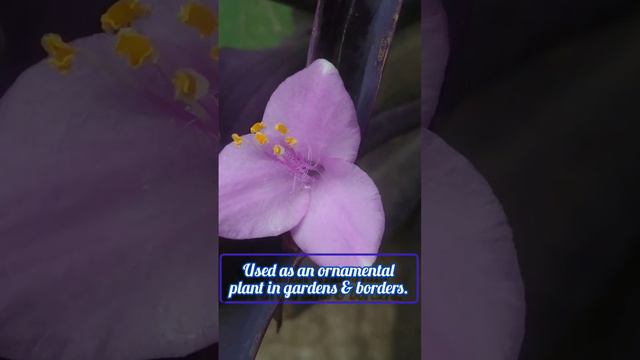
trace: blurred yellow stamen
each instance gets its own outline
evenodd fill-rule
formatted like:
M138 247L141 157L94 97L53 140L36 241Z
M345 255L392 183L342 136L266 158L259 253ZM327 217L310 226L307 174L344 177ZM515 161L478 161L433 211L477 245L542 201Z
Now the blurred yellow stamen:
M267 136L260 132L256 132L255 134L255 138L257 142L261 145L263 145L269 142L269 140Z
M182 22L196 29L202 37L207 37L212 35L216 30L218 25L216 17L210 8L200 3L192 1L187 4L182 6L180 10L179 17Z
M129 65L134 68L138 68L147 61L154 59L155 53L154 47L149 38L136 32L136 31L130 28L126 28L119 31L118 33L116 47L116 52L128 59Z
M273 148L273 153L278 156L281 156L283 154L284 150L284 148L282 146L278 145L274 145Z
M236 133L235 133L231 135L232 138L234 143L236 146L240 146L242 144L243 140L243 138Z
M285 137L285 141L288 145L292 146L296 144L297 144L297 139L296 139L293 137L287 136L289 137Z
M279 132L284 135L287 134L288 130L288 128L282 123L277 123L275 126L275 130Z
M259 132L265 128L265 126L263 122L257 122L251 126L250 130L252 134L255 134Z
M203 76L191 69L180 69L174 74L173 81L175 93L175 98L177 99L189 101L194 101L198 100L207 94L209 89L209 82Z
M68 73L72 66L75 59L76 49L68 43L64 42L58 34L45 34L41 40L41 44L49 56L49 63L59 71L64 74Z
M101 17L101 21L102 29L106 32L114 32L126 27L128 27L136 20L147 14L148 8L140 3L138 0L119 0L110 7Z

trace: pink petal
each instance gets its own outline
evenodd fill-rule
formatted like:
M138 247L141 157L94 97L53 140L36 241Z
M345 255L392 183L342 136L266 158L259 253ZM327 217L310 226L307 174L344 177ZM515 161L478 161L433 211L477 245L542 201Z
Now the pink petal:
M423 354L425 358L454 360L483 359L516 360L524 331L524 320L525 308L523 287L510 227L501 206L487 183L468 161L435 135L425 130L423 138L422 161L423 174L422 225L422 259L424 279L422 320L423 328Z
M299 225L292 232L293 238L299 247L306 253L377 253L384 230L384 212L380 195L376 186L369 176L354 164L338 159L327 159L323 164L325 170L322 176L312 187L311 201L309 205L309 210ZM314 261L320 265L370 265L375 261L375 257L312 257Z
M255 144L251 136L245 136L245 142L239 147L232 143L227 145L221 152L219 156L219 236L233 239L245 239L265 237L279 235L290 230L299 223L308 208L310 196L310 191L294 184L294 177L288 172L284 166L276 161Z
M215 217L217 193L215 159L217 144L203 133L183 124L142 94L110 78L79 58L75 67L68 75L62 76L43 62L25 71L0 101L0 205L0 357L19 359L141 359L185 355L217 341L216 256L217 246ZM77 42L85 48L95 49L102 61L112 61L112 37L97 35Z
M318 162L323 162L324 158L331 157L353 162L356 158L360 141L360 132L352 99L345 89L337 69L328 60L320 59L315 61L305 69L291 76L280 85L272 95L267 105L263 119L267 126L269 131L273 131L273 127L276 123L281 122L288 126L290 135L298 139L297 146L301 153Z

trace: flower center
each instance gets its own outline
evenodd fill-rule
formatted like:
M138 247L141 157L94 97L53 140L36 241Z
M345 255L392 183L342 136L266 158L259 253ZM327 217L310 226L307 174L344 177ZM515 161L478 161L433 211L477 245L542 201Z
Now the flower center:
M42 39L42 44L49 56L49 63L64 75L72 70L73 63L80 60L85 61L126 87L141 91L160 101L169 105L178 103L182 106L182 110L206 124L212 124L215 116L205 105L206 99L214 96L206 78L191 68L180 68L174 71L167 71L167 68L174 68L178 66L167 66L167 60L160 57L153 41L144 34L137 31L134 27L135 22L141 18L153 15L151 7L144 4L142 0L118 0L101 17L102 28L106 33L113 34L115 39L114 51L126 61L131 69L136 70L149 65L159 76L167 87L150 86L142 80L110 65L88 49L77 49L72 44L64 42L58 34L46 34ZM217 19L214 13L206 4L191 0L181 7L176 17L183 25L193 29L204 41L208 41L217 29ZM219 49L214 45L210 51L203 52L202 56L217 63L219 56Z
M265 153L284 166L293 177L294 181L294 186L301 186L308 188L321 177L324 171L323 166L319 163L310 159L310 154L303 155L297 145L298 140L288 134L288 128L282 123L277 123L274 127L275 133L271 138L264 132L265 124L262 122L257 122L250 129L251 134L253 134L255 142L254 146L258 146ZM244 143L244 138L237 134L232 134L232 140L236 146L240 146Z
M285 146L277 144L274 147L274 154L279 162L281 162L287 169L291 175L293 175L295 184L300 184L306 188L309 188L322 174L324 170L321 164L307 159L296 151L293 146ZM275 150L276 146L282 147L282 153L278 155Z

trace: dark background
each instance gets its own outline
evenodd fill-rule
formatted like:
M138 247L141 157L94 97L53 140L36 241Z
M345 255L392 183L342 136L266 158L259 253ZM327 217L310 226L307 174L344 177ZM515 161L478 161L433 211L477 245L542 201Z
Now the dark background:
M545 359L640 359L640 286L640 245L638 238L640 135L640 11L637 0L444 0L450 21L451 54L440 107L433 129L474 164L488 180L504 206L512 227L526 289L527 322L520 360ZM0 5L0 94L21 71L44 56L38 42L43 32L54 31L71 38L99 31L95 21L111 1L59 0L19 1L3 0Z
M0 95L4 92L10 83L27 67L44 58L45 52L40 46L40 40L43 34L51 32L58 33L65 39L72 39L101 31L99 21L100 15L115 1L111 0L32 0L28 1L14 0L1 0L0 5Z
M450 21L451 54L439 111L432 128L474 164L490 183L504 207L512 227L526 291L526 332L520 359L640 359L640 277L640 251L638 219L640 145L638 141L640 132L640 14L637 1L615 0L486 0L482 1L444 0Z

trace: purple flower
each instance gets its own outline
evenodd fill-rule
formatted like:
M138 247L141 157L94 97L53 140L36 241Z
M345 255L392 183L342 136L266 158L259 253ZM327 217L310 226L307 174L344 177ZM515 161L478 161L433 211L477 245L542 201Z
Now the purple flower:
M508 218L489 184L468 160L427 128L438 103L449 51L447 16L439 0L422 1L422 106L423 128L421 166L423 171L421 216L422 242L422 299L426 299L422 304L422 353L424 358L455 360L475 359L479 360L490 359L510 360L517 359L524 334L525 308L524 290Z
M423 354L428 354L431 358L456 360L475 359L491 359L510 360L517 359L524 332L525 308L524 291L511 229L501 205L489 185L468 160L458 153L439 137L428 130L423 130L421 160L424 171L422 181L422 217L421 226L424 235L422 245L423 299L427 299L422 309Z
M67 43L53 34L42 39L51 57L25 71L0 100L0 204L0 357L23 359L142 359L185 355L218 341L216 226L216 162L217 82L215 52L216 41L210 23L213 6L186 0L119 1L101 20L107 32Z
M305 253L376 253L384 230L384 214L380 195L376 186L366 173L354 164L360 143L360 132L353 103L345 88L336 68L329 62L321 59L287 79L275 91L268 102L262 121L251 126L251 134L240 136L234 133L233 140L219 154L219 235L233 240L274 236L290 231L295 242ZM376 258L370 256L348 257L314 257L319 265L371 265Z

